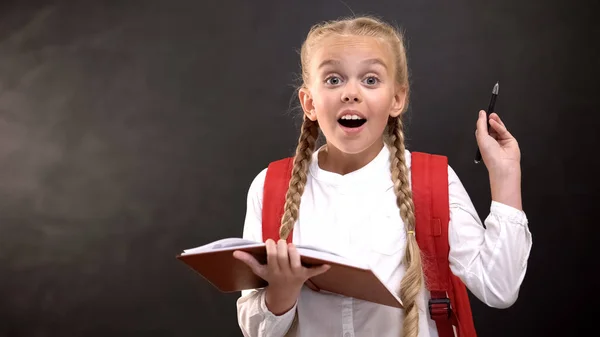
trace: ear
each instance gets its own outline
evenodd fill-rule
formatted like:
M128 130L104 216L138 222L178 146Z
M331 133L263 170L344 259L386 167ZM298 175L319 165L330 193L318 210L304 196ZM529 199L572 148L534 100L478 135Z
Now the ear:
M305 115L308 118L312 121L316 121L317 117L314 107L313 100L309 90L305 87L302 87L299 91L298 96L299 94L299 99Z
M395 94L393 98L392 107L390 114L391 117L398 117L402 112L406 104L407 90L406 86L399 86L396 90Z

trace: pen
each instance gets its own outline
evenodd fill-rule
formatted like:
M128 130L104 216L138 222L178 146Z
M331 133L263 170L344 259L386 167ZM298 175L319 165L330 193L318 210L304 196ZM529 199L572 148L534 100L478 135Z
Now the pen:
M489 132L490 125L489 122L489 114L493 112L497 96L498 96L499 88L499 83L497 82L494 86L492 92L492 94L488 109L486 112L487 128ZM474 160L476 164L481 162L482 159L480 149L478 148L476 153L475 160Z

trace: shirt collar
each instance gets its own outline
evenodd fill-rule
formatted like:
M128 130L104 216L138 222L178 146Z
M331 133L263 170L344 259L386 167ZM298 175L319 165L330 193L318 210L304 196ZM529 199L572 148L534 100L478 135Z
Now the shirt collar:
M391 179L390 162L390 150L386 143L382 148L376 157L360 169L354 171L344 175L324 170L319 167L318 158L318 153L324 147L321 147L312 154L311 162L309 167L309 171L313 178L319 181L332 185L342 186L353 189L360 190L376 188L377 189L381 188L386 189L393 187L393 183ZM408 168L410 168L410 154L408 150L405 150L405 159Z

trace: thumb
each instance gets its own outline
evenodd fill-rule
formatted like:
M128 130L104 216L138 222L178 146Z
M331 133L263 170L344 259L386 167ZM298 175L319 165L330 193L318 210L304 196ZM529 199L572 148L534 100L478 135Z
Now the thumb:
M327 265L325 264L317 267L313 267L309 269L308 270L308 278L312 278L313 277L324 273L330 269L330 265Z
M479 111L479 116L477 120L476 127L476 136L479 140L482 136L488 135L488 129L487 125L488 123L486 113L483 109Z
M264 279L264 276L266 272L266 268L265 266L260 264L251 254L241 251L234 251L233 254L234 258L235 258L243 262L258 276Z

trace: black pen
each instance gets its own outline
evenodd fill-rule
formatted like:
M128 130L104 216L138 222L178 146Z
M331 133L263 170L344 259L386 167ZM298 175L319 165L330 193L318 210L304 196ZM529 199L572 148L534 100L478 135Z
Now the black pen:
M490 128L489 119L489 115L493 112L497 96L498 96L499 88L499 83L497 82L494 86L492 92L492 94L488 109L486 112L487 127L488 133ZM481 162L482 159L480 149L478 148L476 153L475 160L474 160L476 164Z

